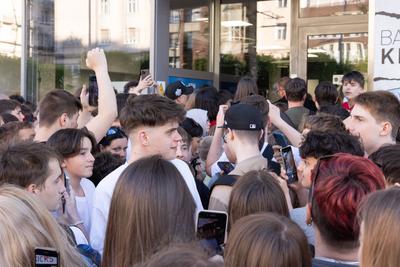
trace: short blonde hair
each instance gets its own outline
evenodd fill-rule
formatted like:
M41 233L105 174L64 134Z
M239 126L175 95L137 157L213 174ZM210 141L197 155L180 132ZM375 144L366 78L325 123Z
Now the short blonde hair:
M47 209L30 193L20 188L9 185L0 186L0 238L2 245L0 245L0 261L3 266L24 267L34 267L34 253L35 247L52 247L59 251L60 267L74 266L85 266L85 265L80 255L69 242L66 233L58 224Z

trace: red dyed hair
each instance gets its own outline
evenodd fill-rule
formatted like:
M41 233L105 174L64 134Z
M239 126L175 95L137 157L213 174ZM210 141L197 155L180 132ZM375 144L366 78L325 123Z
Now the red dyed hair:
M328 159L322 159L319 165L319 170L313 170L318 173L318 177L314 177L314 190L311 211L313 220L325 242L334 247L349 248L354 248L358 246L359 226L356 216L360 202L370 193L385 188L384 176L379 168L371 161L365 158L343 153L339 153Z

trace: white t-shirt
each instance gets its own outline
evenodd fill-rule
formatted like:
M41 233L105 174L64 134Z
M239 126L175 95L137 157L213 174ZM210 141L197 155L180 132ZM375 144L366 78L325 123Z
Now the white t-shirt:
M96 187L93 202L92 222L93 222L90 233L90 240L92 247L102 254L103 250L108 217L112 195L116 184L121 174L127 167L129 163L125 163L105 177ZM194 178L189 168L186 163L178 159L170 161L178 169L185 181L196 205L196 210L200 212L203 208L199 194L197 190Z
M80 184L83 190L85 195L84 197L76 196L75 197L77 209L79 215L84 224L87 233L90 233L91 221L91 217L93 205L93 198L95 190L95 187L93 183L89 179L83 178L82 177Z

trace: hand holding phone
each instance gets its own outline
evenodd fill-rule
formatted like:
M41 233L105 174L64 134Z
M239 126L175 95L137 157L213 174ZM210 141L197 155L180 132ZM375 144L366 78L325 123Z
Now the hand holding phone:
M223 246L225 244L227 236L228 216L226 212L215 211L209 210L205 210L199 212L197 216L196 229L197 236L206 247L210 250L218 254L222 254Z
M36 248L35 249L35 267L59 267L59 261L60 263L59 254L57 250L53 248L42 247L38 247Z
M291 146L288 146L283 148L282 147L281 151L285 169L287 177L288 177L288 184L290 184L298 181L297 169L295 164L293 152Z

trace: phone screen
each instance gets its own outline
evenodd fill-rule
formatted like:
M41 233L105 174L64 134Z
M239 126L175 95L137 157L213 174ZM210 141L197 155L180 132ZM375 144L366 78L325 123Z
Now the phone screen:
M282 133L278 132L273 132L273 136L276 142L276 144L281 146L282 147L287 147L289 144L286 139L286 138Z
M143 69L143 71L142 69L140 73L141 79L143 79L150 75L150 73L148 69Z
M55 249L51 248L35 248L35 266L38 267L59 267L59 255L57 251Z
M208 249L217 253L222 253L222 245L225 243L227 226L227 213L214 211L208 211L200 211L198 215L197 226L197 236L206 247Z
M223 174L228 174L234 170L234 166L229 162L224 162L220 161L222 162L217 162L217 166L225 173Z
M288 184L293 183L298 181L297 170L295 163L293 154L291 146L289 146L282 148L282 150L281 150L285 168L287 176L288 176Z
M95 75L91 75L90 77L89 75L89 105L92 106L98 106L98 87L97 80Z

